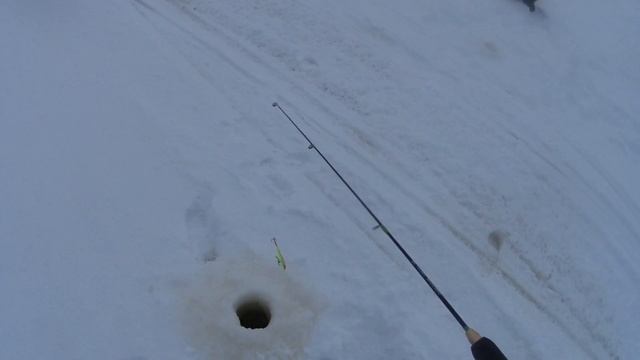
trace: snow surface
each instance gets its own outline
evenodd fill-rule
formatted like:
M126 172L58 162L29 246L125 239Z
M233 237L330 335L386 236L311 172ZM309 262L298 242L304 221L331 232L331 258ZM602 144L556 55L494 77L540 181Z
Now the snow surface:
M532 14L516 0L468 1L208 0L34 1L4 0L0 9L0 359L470 359L468 345L458 325L350 194L271 103L278 100L363 197L473 327L495 340L512 359L633 359L640 350L637 338L640 321L640 121L640 2L628 0L538 1L541 10ZM274 317L265 330L241 329L233 310L240 298L254 295L269 302ZM270 238L276 236L289 266L285 272L278 268Z

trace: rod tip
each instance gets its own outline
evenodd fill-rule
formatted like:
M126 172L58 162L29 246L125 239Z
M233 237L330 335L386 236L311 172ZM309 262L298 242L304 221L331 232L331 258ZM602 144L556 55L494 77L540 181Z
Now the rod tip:
M277 107L278 105L278 103L277 102L273 102L272 105L273 107Z

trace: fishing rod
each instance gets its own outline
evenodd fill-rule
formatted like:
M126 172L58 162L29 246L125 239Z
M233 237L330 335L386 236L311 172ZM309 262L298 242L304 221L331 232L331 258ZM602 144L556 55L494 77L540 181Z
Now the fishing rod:
M423 279L463 329L468 340L471 345L471 351L475 360L508 360L496 344L488 338L482 336L472 328L470 328L454 308L425 273L377 216L351 186L346 180L287 113L276 101L271 105L278 109L290 122L305 139L309 143L308 150L315 150L318 154L337 176L353 195L374 220L377 224L373 229L382 229L383 231Z
M424 272L378 217L339 172L324 155L281 106L276 101L271 105L278 109L286 117L302 136L309 142L308 150L315 150L318 154L337 176L353 195L374 220L377 225L375 229L381 229L388 237L414 268L456 320L465 332L472 330L436 286Z

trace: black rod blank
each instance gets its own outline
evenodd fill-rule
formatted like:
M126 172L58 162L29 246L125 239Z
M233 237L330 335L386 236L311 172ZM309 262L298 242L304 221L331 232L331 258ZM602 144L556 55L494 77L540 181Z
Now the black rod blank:
M374 213L350 185L315 145L311 140L300 128L280 105L276 101L271 105L280 110L283 114L297 130L309 143L309 149L315 150L318 154L332 170L349 190L369 214L374 219L377 224L376 228L381 228L384 232L400 251L440 300L464 330L465 331L469 330L469 327L462 318L435 285L424 272L416 263L409 254L396 239L388 229Z

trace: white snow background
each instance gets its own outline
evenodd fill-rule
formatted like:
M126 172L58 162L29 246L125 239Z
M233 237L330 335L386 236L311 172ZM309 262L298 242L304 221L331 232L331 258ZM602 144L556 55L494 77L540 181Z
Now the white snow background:
M471 326L496 341L511 359L636 359L640 318L640 100L640 2L628 0L539 0L540 11L531 14L519 0L400 0L394 1L282 0L181 0L41 1L3 0L0 4L0 359L471 359L468 343L452 317L329 169L271 103L278 100L364 198ZM257 294L270 303L273 319L265 330L240 328L233 307L240 298ZM271 237L277 237L289 267L283 272L276 264Z

